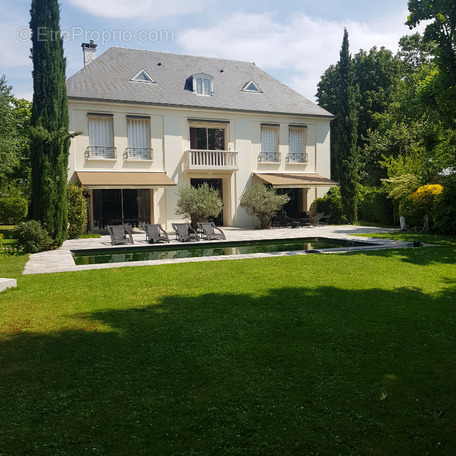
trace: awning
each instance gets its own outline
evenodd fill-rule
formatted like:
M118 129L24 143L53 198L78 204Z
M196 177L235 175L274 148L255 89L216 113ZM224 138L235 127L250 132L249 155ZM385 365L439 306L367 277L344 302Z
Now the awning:
M276 188L299 188L322 187L334 187L338 186L338 183L316 173L303 173L299 174L283 173L262 173L253 175Z
M77 171L76 174L82 185L87 188L92 189L121 189L154 188L175 187L176 183L169 178L164 172L103 172Z

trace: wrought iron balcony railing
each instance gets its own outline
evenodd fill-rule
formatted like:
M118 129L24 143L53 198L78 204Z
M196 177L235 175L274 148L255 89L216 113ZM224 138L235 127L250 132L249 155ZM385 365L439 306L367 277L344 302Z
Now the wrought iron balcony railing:
M153 159L153 149L151 148L143 148L129 147L125 149L125 153L124 154L125 160L139 160L152 161Z
M257 160L261 163L277 163L281 161L281 154L278 152L261 152Z
M308 157L307 153L289 153L286 158L286 162L293 164L307 164L308 162Z
M117 159L117 151L116 147L98 146L88 146L85 153L87 159Z

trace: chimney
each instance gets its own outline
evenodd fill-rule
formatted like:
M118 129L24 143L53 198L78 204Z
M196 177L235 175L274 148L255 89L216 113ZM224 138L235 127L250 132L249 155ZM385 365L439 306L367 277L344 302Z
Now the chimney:
M92 39L91 39L89 43L83 43L81 46L83 50L84 62L84 67L93 61L96 57L96 50L97 46Z

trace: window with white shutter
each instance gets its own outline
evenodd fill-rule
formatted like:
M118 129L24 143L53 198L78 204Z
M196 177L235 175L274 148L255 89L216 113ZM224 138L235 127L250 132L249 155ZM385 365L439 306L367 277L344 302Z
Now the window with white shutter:
M89 147L87 151L88 158L95 158L116 159L116 150L114 146L113 116L106 114L88 114L89 140Z
M306 126L289 126L289 148L288 161L291 163L307 163L307 156L305 151L306 135Z
M261 152L260 161L265 162L275 162L279 161L278 147L279 127L278 125L261 125Z
M150 147L150 119L147 117L143 117L127 116L127 129L128 147L126 151L126 157L131 159L148 160L152 160L152 151Z

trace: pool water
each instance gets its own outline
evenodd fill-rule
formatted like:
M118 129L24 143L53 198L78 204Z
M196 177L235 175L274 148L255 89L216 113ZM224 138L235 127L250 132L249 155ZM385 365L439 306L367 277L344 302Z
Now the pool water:
M83 265L109 263L175 259L182 258L190 258L210 256L242 255L246 254L284 252L291 251L305 251L312 253L324 249L346 247L371 246L375 244L358 241L352 241L324 238L293 238L295 239L251 241L198 243L176 245L162 244L153 246L90 250L74 250L72 254L76 265Z

